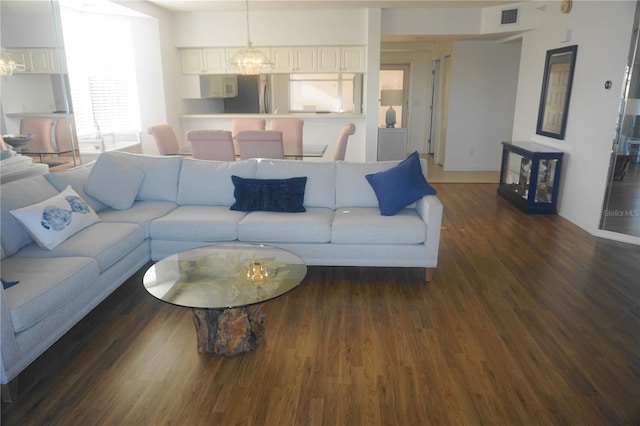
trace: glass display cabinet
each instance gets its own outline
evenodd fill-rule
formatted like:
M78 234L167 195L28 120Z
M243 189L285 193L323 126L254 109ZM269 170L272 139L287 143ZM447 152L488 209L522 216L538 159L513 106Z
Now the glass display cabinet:
M502 142L503 148L499 187L497 192L516 206L526 213L549 214L557 214L557 201L563 155L562 151L555 150L532 142Z

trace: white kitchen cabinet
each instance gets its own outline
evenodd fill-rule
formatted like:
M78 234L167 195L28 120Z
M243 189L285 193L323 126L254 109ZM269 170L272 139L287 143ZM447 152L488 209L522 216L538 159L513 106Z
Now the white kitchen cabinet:
M294 71L294 52L292 47L271 47L271 55L270 59L273 64L272 73L288 73Z
M180 52L181 62L181 66L182 74L188 75L191 74L200 74L203 72L204 66L203 54L202 49L181 49Z
M309 72L317 72L317 47L294 47L294 72L300 73Z
M378 140L377 161L404 160L407 154L407 128L378 128Z
M318 48L318 72L341 72L341 48L338 46L322 46Z
M364 72L364 48L360 46L322 46L318 48L318 72Z
M186 75L203 74L224 74L226 71L226 59L225 48L189 48L185 49L180 49L181 65L182 74Z
M317 72L317 47L272 47L270 50L271 55L270 59L274 65L272 71L274 73L290 73Z
M360 73L365 71L364 47L360 46L342 46L340 50L341 58L341 67L340 72L347 72Z

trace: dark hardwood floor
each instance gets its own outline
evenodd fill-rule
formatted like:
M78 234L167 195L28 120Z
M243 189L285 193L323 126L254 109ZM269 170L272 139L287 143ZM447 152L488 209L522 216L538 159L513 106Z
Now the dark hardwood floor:
M406 268L312 267L301 287L265 305L267 319L265 339L254 352L231 358L197 354L192 312L156 301L142 289L141 274L129 280L20 376L22 394L16 403L2 405L2 425L539 425L636 425L640 420L640 247L595 238L558 216L527 216L496 195L496 184L435 184L445 207L439 266L430 284L422 282L423 270Z

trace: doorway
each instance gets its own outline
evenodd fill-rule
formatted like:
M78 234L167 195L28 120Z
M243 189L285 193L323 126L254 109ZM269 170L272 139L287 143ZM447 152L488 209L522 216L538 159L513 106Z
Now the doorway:
M407 108L405 108L408 96L407 95L409 84L408 80L409 72L409 64L395 64L391 65L381 65L379 89L379 94L383 90L402 90L403 94L402 99L402 104L397 106L392 106L396 113L396 123L395 127L409 127L407 116ZM378 123L379 127L385 127L385 117L388 107L380 105L378 113Z

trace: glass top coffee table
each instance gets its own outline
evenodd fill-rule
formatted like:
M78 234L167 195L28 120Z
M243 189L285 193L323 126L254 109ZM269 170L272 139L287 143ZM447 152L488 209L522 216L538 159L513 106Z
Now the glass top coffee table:
M289 251L271 246L229 243L201 247L177 253L159 261L148 269L143 278L144 287L153 296L162 301L175 305L193 309L199 352L232 356L253 350L264 336L264 322L263 303L282 295L297 287L306 275L307 268L302 259Z

